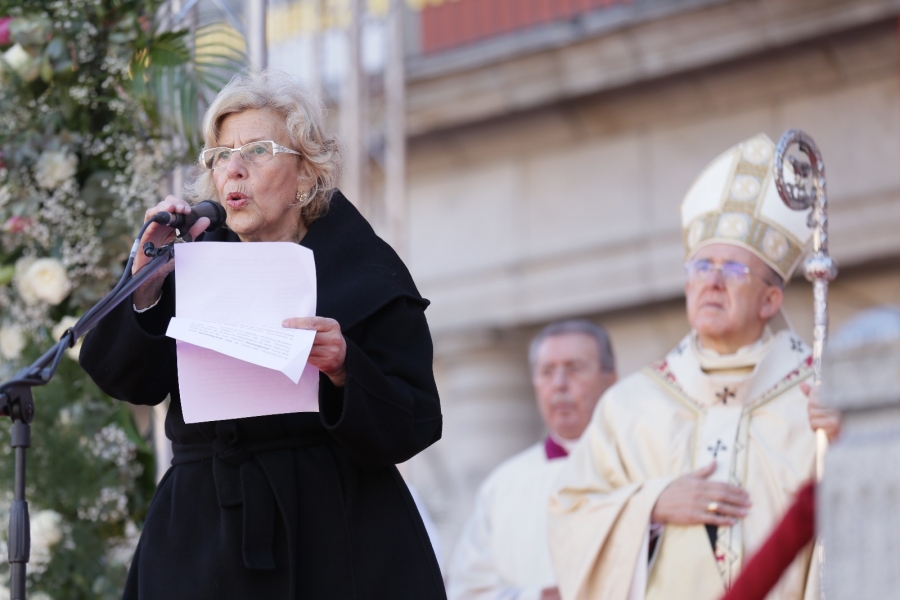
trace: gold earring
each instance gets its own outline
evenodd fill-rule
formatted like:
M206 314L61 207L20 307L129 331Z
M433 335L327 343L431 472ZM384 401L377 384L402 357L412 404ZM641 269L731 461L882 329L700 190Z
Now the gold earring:
M296 197L296 202L291 205L294 206L303 206L306 202L308 198L308 192L304 191L298 190Z

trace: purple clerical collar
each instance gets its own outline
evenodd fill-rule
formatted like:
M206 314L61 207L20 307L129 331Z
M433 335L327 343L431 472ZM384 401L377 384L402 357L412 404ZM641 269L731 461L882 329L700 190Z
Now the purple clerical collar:
M545 437L544 446L547 459L552 460L560 458L564 458L568 456L567 450L550 436Z

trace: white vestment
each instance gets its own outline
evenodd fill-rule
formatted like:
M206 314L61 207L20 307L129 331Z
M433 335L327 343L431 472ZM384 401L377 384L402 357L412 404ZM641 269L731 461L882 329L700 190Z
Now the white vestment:
M474 512L466 524L454 552L448 575L448 600L539 600L542 589L556 586L547 543L547 504L552 485L566 458L548 459L543 441L510 458L493 471L479 489Z
M812 375L810 349L791 332L781 331L727 358L700 349L693 334L689 334L666 358L614 385L603 397L584 436L562 469L550 502L549 540L563 600L717 600L734 581L744 561L763 543L791 503L800 486L814 477L815 439L808 422L808 400L797 385ZM704 525L663 527L650 562L647 547L651 513L661 492L676 478L710 464L714 459L719 466L709 479L741 486L748 491L752 505L747 516L734 526L717 528L715 552ZM811 576L809 548L799 555L766 600L797 600L815 597L817 578Z

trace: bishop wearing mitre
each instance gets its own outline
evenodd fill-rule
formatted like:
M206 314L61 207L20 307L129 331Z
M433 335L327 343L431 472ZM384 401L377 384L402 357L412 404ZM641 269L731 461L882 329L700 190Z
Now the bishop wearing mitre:
M686 274L685 293L690 331L666 356L608 389L582 439L557 478L550 502L549 531L551 552L563 600L716 600L726 592L747 560L775 526L800 487L814 476L815 444L803 382L812 376L811 349L789 328L776 329L771 321L780 313L786 283L804 255L813 237L806 213L789 209L778 196L773 177L774 143L764 135L758 135L731 148L713 160L688 191L681 207ZM799 555L766 600L796 600L816 598L818 577L809 548ZM787 180L793 180L789 165L785 166Z

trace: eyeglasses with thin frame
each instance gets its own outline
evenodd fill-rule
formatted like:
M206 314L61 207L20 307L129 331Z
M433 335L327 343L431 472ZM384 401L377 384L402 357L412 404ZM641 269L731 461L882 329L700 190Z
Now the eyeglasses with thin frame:
M277 154L283 153L301 156L300 152L290 149L270 140L250 142L236 148L217 147L204 150L200 156L200 161L207 169L218 170L227 167L233 153L237 152L246 163L257 165L269 161Z
M593 367L591 364L581 361L573 361L562 364L557 364L545 365L537 370L536 376L540 380L554 380L558 371L561 369L567 380L576 376L590 371Z
M715 271L719 271L725 283L742 284L746 282L752 273L749 267L738 261L726 261L719 265L715 265L709 259L695 259L685 263L685 269L686 275L689 280L708 280Z

